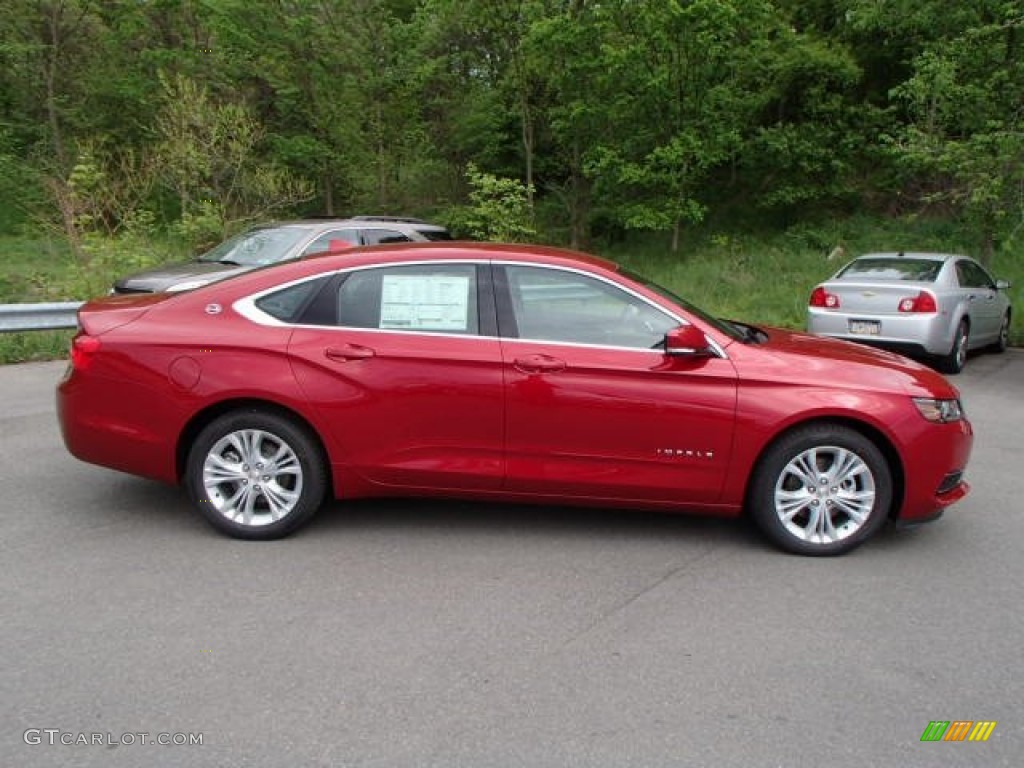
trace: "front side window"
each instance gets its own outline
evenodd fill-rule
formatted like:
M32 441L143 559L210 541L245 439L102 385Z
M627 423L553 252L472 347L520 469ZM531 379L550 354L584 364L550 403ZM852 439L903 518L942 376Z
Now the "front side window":
M578 273L562 270L520 266L508 266L505 271L519 338L569 343L649 349L659 347L668 331L680 324L677 320L644 300L606 282Z
M477 334L479 329L477 302L476 266L464 264L416 265L370 268L349 273L337 292L337 324L348 327L401 331L465 334Z

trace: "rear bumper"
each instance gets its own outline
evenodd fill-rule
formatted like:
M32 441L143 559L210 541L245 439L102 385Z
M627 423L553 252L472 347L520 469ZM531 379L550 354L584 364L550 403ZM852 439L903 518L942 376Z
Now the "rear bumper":
M866 344L912 356L948 354L952 346L954 328L950 327L949 318L941 314L915 315L869 315L859 316L853 313L815 308L808 308L807 328L810 333ZM879 334L855 334L850 332L851 322L859 320L878 321Z
M125 382L71 370L58 385L56 395L57 414L64 443L70 453L82 461L170 483L177 483L174 446L165 439L164 418L171 409L159 413L135 407L137 393ZM161 402L158 398L148 402Z

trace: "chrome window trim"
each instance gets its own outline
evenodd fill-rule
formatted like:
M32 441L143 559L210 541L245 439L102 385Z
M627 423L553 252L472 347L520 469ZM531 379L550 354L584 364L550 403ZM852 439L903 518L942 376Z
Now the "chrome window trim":
M429 259L381 264L368 264L351 266L307 276L283 283L236 300L231 306L234 311L257 325L280 328L299 328L313 330L354 331L370 333L398 334L436 338L497 340L501 342L530 343L578 348L603 349L637 352L648 352L663 356L664 352L655 348L626 347L615 345L589 344L553 340L495 336L476 334L452 334L440 332L411 331L395 329L364 328L351 326L287 323L278 319L258 308L255 302L266 295L310 281L358 270L384 268L392 266L461 265L484 266L514 266L531 267L572 273L600 281L637 299L674 320L680 325L692 325L689 320L668 310L628 287L600 275L578 268L562 265L540 264L528 261L487 259L483 260L453 259L437 260ZM714 355L722 359L729 359L724 349L712 336L705 334Z
M600 275L579 268L560 265L542 264L513 260L492 260L490 264L500 266L517 266L547 269L578 274L582 276L600 281L635 298L675 321L679 325L692 325L689 320L667 309L635 291L631 288ZM637 351L645 351L641 347L624 347L609 345L596 345L536 339L525 339L517 337L508 341L527 341L537 343L557 344L567 346L595 347L617 349L627 349ZM725 359L729 359L724 350L714 338L705 334L712 349L716 356ZM663 355L665 353L653 348L649 350Z

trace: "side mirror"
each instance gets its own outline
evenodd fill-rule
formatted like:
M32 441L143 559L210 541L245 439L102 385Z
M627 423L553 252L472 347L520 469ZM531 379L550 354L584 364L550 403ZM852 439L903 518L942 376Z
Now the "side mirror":
M666 333L664 347L666 356L685 356L694 357L711 355L711 350L707 338L703 332L694 325L687 324L676 327Z
M996 289L1005 291L1011 287L1011 283L1009 281L1002 279L996 280Z

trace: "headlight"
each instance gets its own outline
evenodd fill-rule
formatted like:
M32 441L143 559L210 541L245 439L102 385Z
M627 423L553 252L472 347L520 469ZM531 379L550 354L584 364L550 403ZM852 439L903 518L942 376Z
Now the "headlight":
M919 411L926 420L936 423L945 423L958 421L963 419L963 409L958 399L913 398L914 402Z
M168 292L177 292L191 290L205 285L211 281L203 279L205 280L191 280L175 284L165 289Z

